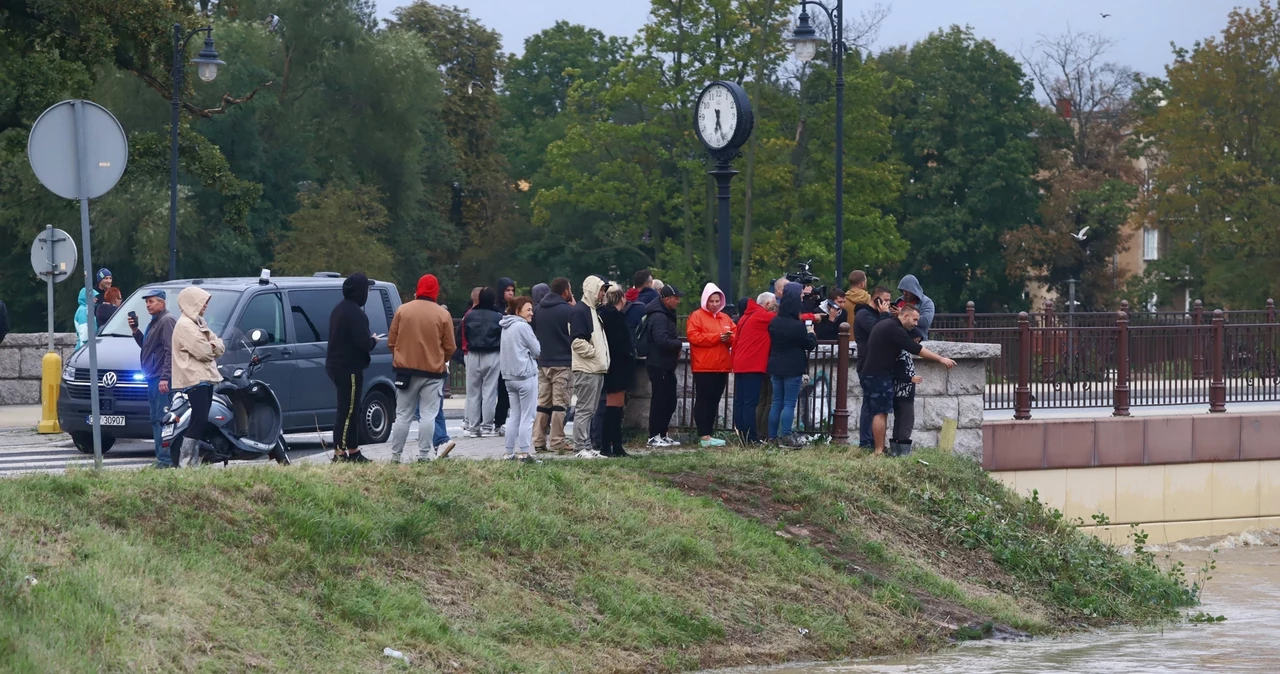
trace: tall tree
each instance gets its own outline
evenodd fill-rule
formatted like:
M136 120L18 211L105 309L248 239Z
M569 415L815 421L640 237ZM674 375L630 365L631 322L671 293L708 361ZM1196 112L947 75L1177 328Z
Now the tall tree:
M1016 302L1022 294L1022 279L1009 279L1001 246L1002 235L1034 221L1039 198L1035 180L1037 150L1031 138L1039 113L1031 83L1016 60L989 41L976 38L970 29L954 26L908 48L891 49L876 60L894 78L912 83L898 88L889 105L897 150L908 168L898 209L901 233L911 246L900 272L916 274L942 311L959 310L968 299L986 309Z
M1271 0L1263 0L1255 8L1233 10L1221 35L1196 43L1191 49L1177 48L1164 80L1149 80L1141 97L1146 116L1138 132L1154 142L1154 150L1162 155L1152 196L1159 225L1167 231L1171 249L1153 269L1153 279L1167 293L1173 283L1189 278L1194 294L1201 294L1207 302L1239 307L1257 307L1280 291L1280 241L1275 234L1275 223L1280 221L1280 137L1275 132L1280 123L1280 15Z

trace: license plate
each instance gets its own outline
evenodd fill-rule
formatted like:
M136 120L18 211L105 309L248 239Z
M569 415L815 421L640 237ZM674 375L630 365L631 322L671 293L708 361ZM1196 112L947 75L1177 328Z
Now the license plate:
M162 428L162 439L172 438L175 432L175 427L169 424L165 424Z
M105 426L125 426L125 417L120 415L102 415L100 418L100 425ZM92 426L93 418L91 415L86 418L86 423Z

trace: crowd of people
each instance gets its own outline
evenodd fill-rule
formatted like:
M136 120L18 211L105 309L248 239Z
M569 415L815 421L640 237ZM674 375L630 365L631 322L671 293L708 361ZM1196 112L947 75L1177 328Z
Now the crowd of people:
M472 438L505 436L504 458L536 463L541 452L573 453L578 458L627 457L622 432L626 398L642 368L652 388L648 413L648 447L675 447L670 425L680 402L678 368L687 345L693 392L692 416L701 448L727 444L713 432L732 373L734 382L732 424L741 442L800 446L806 440L794 432L796 410L810 358L820 339L835 339L851 315L858 377L864 393L859 419L859 444L879 455L909 453L914 419L915 356L953 367L955 363L924 348L935 307L912 274L901 279L897 301L880 285L868 292L865 272L851 272L848 291L824 293L783 276L768 291L731 306L724 292L712 282L703 287L698 308L687 317L685 340L680 337L677 310L684 293L641 269L627 288L595 275L584 278L580 295L566 277L535 285L528 296L517 296L515 281L503 277L496 286L476 288L458 326L440 301L440 284L433 274L421 276L413 299L400 305L385 336L371 333L364 307L372 282L362 273L344 279L343 298L330 315L326 369L337 390L333 461L367 462L358 445L357 402L373 350L384 337L393 357L397 412L391 432L392 460L400 462L412 422L422 421L417 460L426 461L447 457L457 444L445 433L443 399L451 365L460 357L466 368L465 434ZM197 439L206 422L214 384L221 380L215 361L226 349L202 318L211 296L194 285L178 293L179 319L168 314L166 292L156 288L144 297L150 320L145 330L131 313L129 323L139 347L151 405L158 465L174 465L161 443L160 422L171 391L185 392L193 414L176 462L182 466L199 462ZM99 297L93 298L95 316L103 323L121 303L108 269L97 272ZM81 314L91 307L82 293ZM572 438L564 430L572 416Z

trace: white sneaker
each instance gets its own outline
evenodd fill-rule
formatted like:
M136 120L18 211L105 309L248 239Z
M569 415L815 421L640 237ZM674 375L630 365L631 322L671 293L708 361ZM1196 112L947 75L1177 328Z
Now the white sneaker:
M669 446L666 441L661 435L651 437L647 442L647 447L664 447Z
M666 444L666 446L672 447L676 447L682 444L668 436L664 435L662 439Z
M466 436L470 438L477 439L482 437L483 435L481 430L477 428L467 431Z
M504 425L498 427L496 431L496 435L501 437L505 437L506 429Z
M584 459L593 459L606 458L601 454L593 450L581 450L574 455L575 458Z

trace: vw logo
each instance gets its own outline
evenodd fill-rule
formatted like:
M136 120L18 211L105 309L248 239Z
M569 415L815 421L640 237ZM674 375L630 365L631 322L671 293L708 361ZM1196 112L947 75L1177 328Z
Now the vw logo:
M113 388L118 382L118 378L115 372L108 371L102 376L101 385L105 388Z

